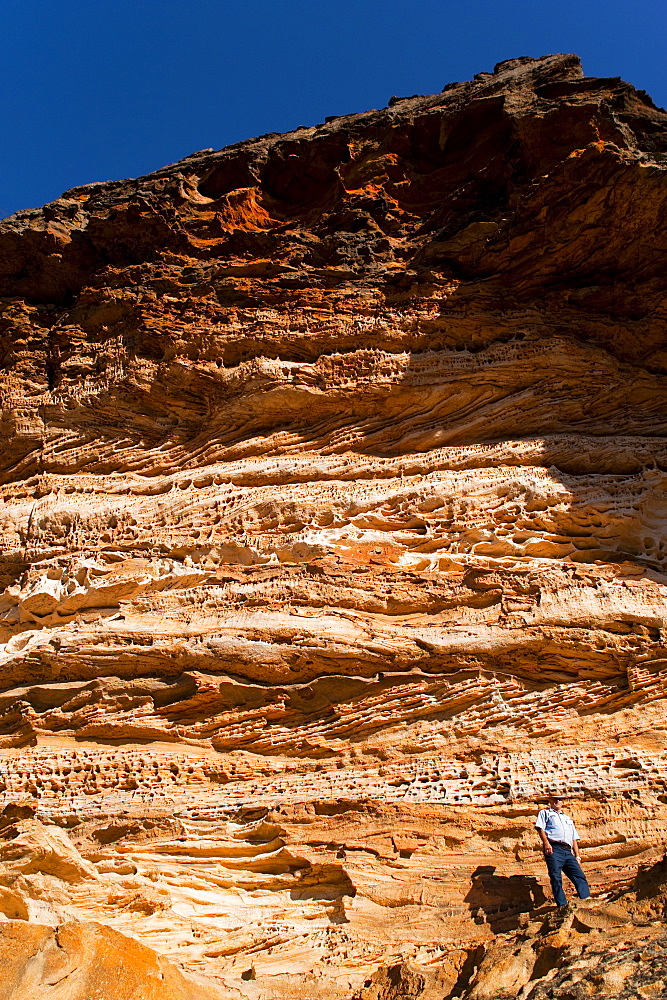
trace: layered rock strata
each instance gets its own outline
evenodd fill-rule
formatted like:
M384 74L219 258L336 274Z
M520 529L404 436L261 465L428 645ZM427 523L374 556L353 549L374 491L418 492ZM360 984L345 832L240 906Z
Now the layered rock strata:
M512 60L430 97L393 98L387 108L197 154L143 178L76 188L43 209L19 213L0 225L1 426L0 771L5 803L21 803L31 834L7 824L0 877L7 920L32 922L35 948L53 948L47 927L74 920L99 923L71 939L92 955L106 933L133 937L228 997L303 997L486 996L475 977L524 913L531 934L549 938L548 892L532 829L533 816L548 789L564 792L585 835L585 862L595 893L628 893L639 865L659 858L667 810L665 596L667 592L667 281L667 113L620 79L587 79L574 55ZM510 984L510 993L550 973L547 958ZM49 868L49 851L69 856L68 878ZM31 841L27 871L15 859L24 835ZM539 954L572 958L548 941Z

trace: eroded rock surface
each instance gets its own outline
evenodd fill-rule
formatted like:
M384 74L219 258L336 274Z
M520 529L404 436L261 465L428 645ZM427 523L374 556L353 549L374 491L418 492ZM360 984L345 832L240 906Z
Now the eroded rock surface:
M433 96L393 99L388 108L198 154L141 179L78 187L43 209L19 213L0 225L1 426L0 777L8 810L0 821L0 910L15 929L94 923L140 942L233 998L495 997L487 969L505 963L507 996L560 986L578 959L555 939L607 940L602 906L554 915L531 823L547 789L564 791L585 838L585 864L595 894L629 897L638 868L659 858L667 811L665 599L667 592L667 280L667 113L620 79L587 79L574 55L510 61ZM627 932L614 930L619 952L646 926L646 952L658 961L664 912L641 916L633 900ZM607 954L598 987L582 966L587 997L621 975ZM646 989L639 958L622 983Z
M219 990L188 978L149 948L129 939L107 927L94 923L66 923L56 928L33 923L8 921L0 926L0 999L5 1000L223 1000L223 995Z

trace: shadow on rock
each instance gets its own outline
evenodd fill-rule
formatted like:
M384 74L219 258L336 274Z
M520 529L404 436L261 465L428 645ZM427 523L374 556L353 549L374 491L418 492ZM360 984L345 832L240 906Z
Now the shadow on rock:
M472 874L472 885L464 899L470 908L471 914L477 923L487 922L494 931L514 929L518 924L517 915L533 911L548 901L542 887L536 877L523 875L501 876L495 874L495 866L479 866Z

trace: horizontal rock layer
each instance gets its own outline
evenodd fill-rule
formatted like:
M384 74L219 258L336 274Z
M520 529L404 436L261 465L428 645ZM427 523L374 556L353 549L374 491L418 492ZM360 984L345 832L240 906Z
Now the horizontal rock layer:
M1 492L0 521L0 773L5 801L34 801L38 861L16 862L23 832L8 827L5 917L48 925L74 919L107 923L239 997L372 997L485 995L472 974L506 923L547 905L546 881L531 826L537 805L552 788L568 793L583 833L587 869L596 892L621 892L657 851L667 815L666 717L667 297L662 253L667 243L667 114L619 79L587 79L574 55L514 60L433 96L392 99L389 108L200 153L146 177L74 189L43 209L20 213L0 224ZM507 987L511 994L538 975L526 966Z

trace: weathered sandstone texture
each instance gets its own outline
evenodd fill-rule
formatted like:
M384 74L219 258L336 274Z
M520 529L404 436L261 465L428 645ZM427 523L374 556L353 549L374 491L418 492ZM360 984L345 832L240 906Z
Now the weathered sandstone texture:
M667 982L666 877L660 868L667 817L667 336L667 113L620 79L587 79L574 55L512 60L430 97L393 98L388 108L199 153L144 178L78 187L42 209L19 213L0 225L1 492L0 621L0 875L0 997L10 1000L201 1000L205 998L370 1000L652 996ZM547 789L563 791L584 836L584 862L596 899L565 914L555 914L531 823ZM105 979L111 953L123 955L128 982Z

